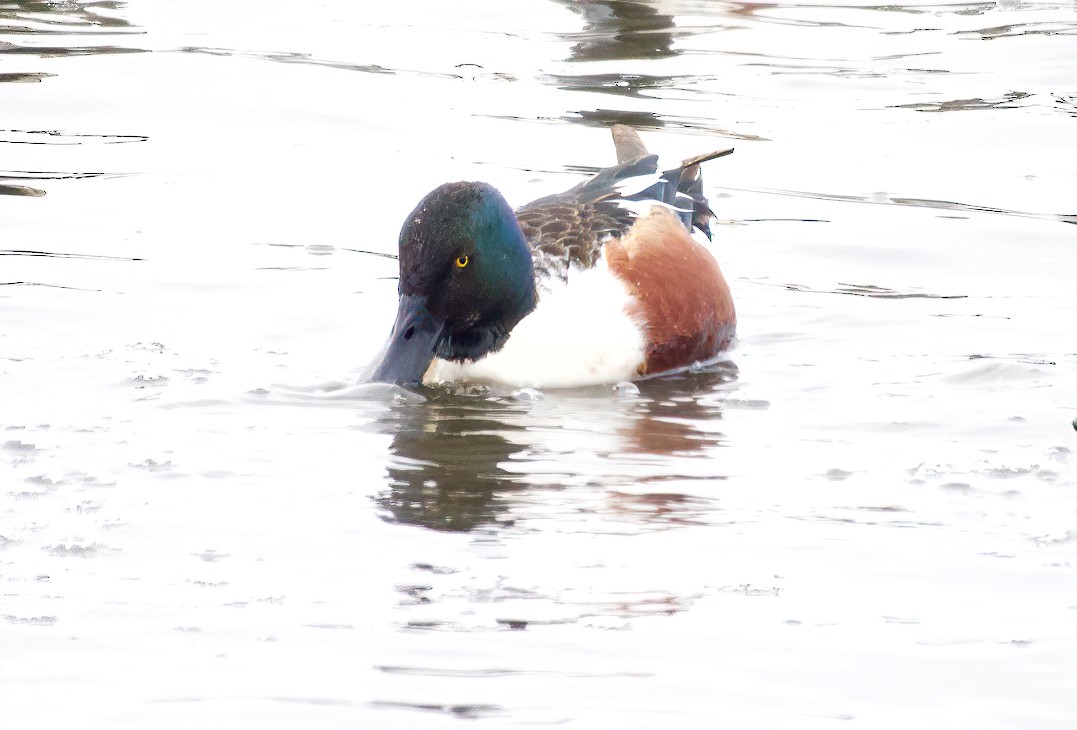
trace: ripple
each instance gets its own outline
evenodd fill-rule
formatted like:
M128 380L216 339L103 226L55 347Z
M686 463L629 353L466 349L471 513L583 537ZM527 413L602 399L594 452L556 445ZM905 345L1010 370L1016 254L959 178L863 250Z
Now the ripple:
M1077 35L1077 24L1063 23L1028 23L997 26L965 31L959 31L953 34L960 37L978 37L983 40L993 40L1003 38L1030 35L1063 36Z
M52 0L17 0L0 6L0 21L18 24L0 26L0 32L8 34L58 35L79 34L111 35L138 32L130 22L123 18L111 15L101 11L115 10L124 3L96 0L56 2Z
M960 294L938 294L925 292L899 291L890 288L867 284L845 284L839 283L838 287L832 290L833 293L884 299L908 299L913 298L936 299L965 299L968 295Z
M418 711L443 714L462 719L478 719L496 716L505 714L505 709L499 705L487 704L448 704L414 703L399 701L374 701L370 705L377 709L390 709Z
M103 144L116 144L146 142L149 138L145 135L97 134L75 133L51 129L34 129L30 130L20 129L0 129L0 143L13 144L44 145L79 145L96 143ZM100 175L104 173L61 173L35 172L28 175L42 176L59 175L67 177L76 176L89 176Z
M469 669L434 667L381 665L373 667L378 671L386 674L406 676L418 676L452 678L478 678L550 675L573 678L600 678L645 677L654 675L644 672L588 672L545 670L528 670L497 668L485 668Z
M53 616L22 617L11 615L4 615L4 619L9 623L17 625L46 626L52 626L57 622L57 617Z
M43 58L60 58L76 56L110 55L123 54L148 53L148 50L121 46L106 45L94 46L21 46L7 42L0 41L0 56L7 55L22 55L35 56Z
M133 257L125 257L104 255L84 254L31 250L9 249L7 250L0 250L0 256L18 256L52 258L65 259L93 260L114 261L140 261L144 259ZM0 179L4 176L0 175Z
M1034 96L1029 92L1014 91L993 99L973 98L959 99L937 102L921 102L895 105L891 108L903 108L926 112L974 111L979 110L1022 108L1025 104L1015 103Z
M0 73L0 83L36 83L46 78L54 76L54 74L33 72L25 72L21 73Z
M317 697L300 697L273 697L272 700L280 702L301 704L317 706L340 706L347 707L353 704L351 701L338 699Z
M906 290L901 290L869 284L849 284L839 283L837 287L831 288L816 288L804 285L790 283L780 284L768 284L764 282L759 282L766 286L780 286L786 290L807 293L834 294L865 297L879 299L966 299L969 295L961 294L942 294L922 291Z
M180 53L200 54L215 56L250 58L278 63L308 65L370 74L401 75L429 78L460 80L466 79L463 74L424 71L423 70L387 67L379 64L367 64L334 60L316 57L308 53L283 51L279 52L249 52L223 48L188 46L179 49Z
M847 203L862 203L876 205L891 205L939 209L955 211L998 214L1017 217L1056 221L1069 224L1077 224L1077 213L1041 213L990 206L935 199L893 196L886 193L878 193L868 196L809 191L787 190L767 188L749 188L722 186L715 189L742 192L747 192L824 200Z
M614 124L624 124L639 129L675 129L686 133L748 141L770 141L766 138L749 133L740 132L715 124L712 118L660 114L652 112L598 108L589 110L579 110L563 116L561 120L592 127L607 128Z
M3 184L0 184L0 195L32 197L40 197L46 195L46 191L40 189L27 186Z
M95 556L108 549L104 545L95 543L95 544L82 545L75 543L70 544L61 544L49 546L45 546L43 549L53 556L62 557L69 557L90 558Z

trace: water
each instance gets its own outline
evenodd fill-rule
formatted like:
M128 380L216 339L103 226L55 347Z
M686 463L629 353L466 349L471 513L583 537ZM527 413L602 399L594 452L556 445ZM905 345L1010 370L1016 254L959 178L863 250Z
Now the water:
M0 8L0 557L0 715L6 727L442 727L472 718L489 727L673 728L780 727L1070 728L1077 705L1077 345L1077 251L1075 245L1077 10L1072 2L869 5L565 2L386 4L138 1L126 3L12 2ZM613 158L604 125L634 123L652 149L674 158L732 145L737 153L708 167L706 182L720 219L714 247L737 298L740 338L728 361L706 371L621 387L560 391L432 390L421 395L353 382L385 337L395 304L395 236L404 215L427 190L448 179L487 179L517 203L565 188Z

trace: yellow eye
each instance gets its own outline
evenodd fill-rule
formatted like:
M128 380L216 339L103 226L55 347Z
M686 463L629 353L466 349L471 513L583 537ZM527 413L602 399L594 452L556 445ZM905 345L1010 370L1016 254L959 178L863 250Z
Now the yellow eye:
M469 262L469 257L466 255L459 255L455 260L455 267L462 269L468 266Z

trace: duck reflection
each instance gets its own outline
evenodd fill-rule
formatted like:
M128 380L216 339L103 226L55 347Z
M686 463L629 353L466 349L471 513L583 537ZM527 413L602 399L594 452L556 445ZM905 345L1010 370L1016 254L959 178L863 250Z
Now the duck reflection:
M481 525L497 523L502 507L498 495L517 488L516 476L499 465L524 448L501 435L510 431L522 431L524 427L510 423L524 408L477 396L463 395L430 388L427 402L402 404L392 415L393 442L390 451L394 459L388 470L389 489L376 498L389 520L449 531L469 531Z
M455 392L442 388L424 389L425 401L398 403L376 427L379 432L392 432L387 488L375 497L385 520L439 530L463 532L512 524L504 515L513 506L511 496L525 490L557 492L569 512L579 511L569 503L580 498L589 503L598 494L589 488L570 498L564 486L591 485L605 494L610 513L635 514L640 520L673 524L700 508L697 499L662 490L657 496L617 486L681 479L679 466L687 458L709 458L726 440L715 424L722 417L721 402L715 391L736 378L736 367L725 362L701 373L687 373L639 383L639 394L618 397L605 388L553 393L539 402ZM606 464L600 473L594 472L596 454ZM504 465L513 460L520 468L509 472ZM580 439L565 439L565 431L579 433ZM587 476L579 475L580 463L586 464ZM542 454L531 460L527 454Z
M701 397L736 379L738 371L733 362L720 362L705 371L697 373L684 373L641 383L641 397L636 413L630 424L618 431L628 453L662 456L688 456L706 451L725 442L725 435L714 428L714 423L723 417L720 402Z

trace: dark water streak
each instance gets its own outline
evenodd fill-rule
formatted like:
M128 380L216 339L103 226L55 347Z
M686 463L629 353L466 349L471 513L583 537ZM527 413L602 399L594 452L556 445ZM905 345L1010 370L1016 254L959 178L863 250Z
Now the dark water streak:
M869 196L760 188L746 188L716 185L717 189L739 192L747 192L824 200L845 203L861 203L875 205L892 205L923 208L928 208L975 213L985 213L1054 221L1071 224L1077 224L1077 214L1047 213L1040 213L950 201L888 196L882 199L876 199Z

